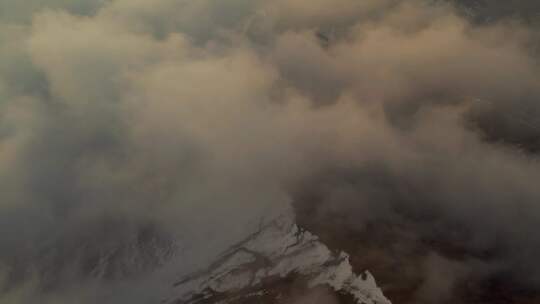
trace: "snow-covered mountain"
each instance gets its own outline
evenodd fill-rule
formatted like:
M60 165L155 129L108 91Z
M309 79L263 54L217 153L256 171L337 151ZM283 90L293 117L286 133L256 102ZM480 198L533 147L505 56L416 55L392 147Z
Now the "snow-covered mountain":
M348 298L350 303L376 304L387 304L391 303L377 286L374 278L368 271L358 274L354 273L347 254L343 252L333 252L313 234L296 226L293 209L287 209L277 217L261 223L257 230L219 255L217 259L206 268L181 277L175 284L172 293L164 303L263 303L283 303L294 294L306 293L316 288L323 288L343 298Z

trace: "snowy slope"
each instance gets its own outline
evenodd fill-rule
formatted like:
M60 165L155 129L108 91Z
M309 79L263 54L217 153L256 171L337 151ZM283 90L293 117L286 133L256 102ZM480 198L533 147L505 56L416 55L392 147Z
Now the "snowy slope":
M276 291L268 290L268 282L277 282L293 274L305 281L308 288L319 286L328 286L337 292L351 296L355 299L356 303L375 304L390 304L376 284L372 275L368 272L357 275L352 270L348 255L342 252L332 252L312 234L297 227L292 210L287 209L279 216L268 222L263 222L255 232L223 253L207 268L180 278L175 284L173 295L164 303L236 303L239 299L252 297L263 296Z

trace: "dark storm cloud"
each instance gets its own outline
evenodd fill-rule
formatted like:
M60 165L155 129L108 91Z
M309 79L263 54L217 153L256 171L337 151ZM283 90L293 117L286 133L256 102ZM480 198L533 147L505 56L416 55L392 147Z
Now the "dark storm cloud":
M453 288L464 277L504 270L530 286L539 286L540 271L535 258L540 252L540 240L534 233L540 217L538 181L540 177L538 157L540 76L534 28L518 19L477 25L448 4L416 1L291 0L253 1L118 0L114 1L10 1L0 4L0 26L0 261L4 303L31 303L38 297L41 302L128 303L150 301L166 286L160 272L150 272L170 260L174 250L192 248L175 267L190 268L211 256L216 249L238 238L260 215L300 197L318 198L317 213L347 215L347 227L360 230L373 221L414 221L417 236L458 243L474 256L492 252L490 261L455 260L433 253L419 263L426 280L418 292L418 299L430 304L452 296ZM443 277L433 274L441 268ZM517 276L527 269L528 276Z

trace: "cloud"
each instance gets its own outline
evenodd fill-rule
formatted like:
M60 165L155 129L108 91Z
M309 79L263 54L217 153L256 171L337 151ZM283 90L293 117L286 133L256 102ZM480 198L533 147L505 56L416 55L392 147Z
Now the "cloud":
M74 296L83 303L129 303L149 301L160 296L168 277L197 267L258 223L260 217L294 201L299 210L314 208L322 228L330 216L344 217L343 227L360 232L374 222L408 223L418 242L435 239L462 247L468 256L491 256L480 265L467 259L455 261L436 247L416 259L425 282L416 294L429 304L452 296L462 277L490 275L499 270L519 277L516 284L537 287L540 275L535 259L540 250L540 239L533 237L540 213L537 203L540 196L535 181L539 179L537 118L540 76L534 26L519 19L477 23L466 18L451 4L416 1L211 1L158 0L150 1L5 2L0 9L14 14L0 14L0 61L0 242L3 300L29 304L35 299L69 302ZM174 250L183 250L184 261L170 261ZM450 269L442 279L434 275L434 269ZM133 300L133 287L144 286ZM525 270L530 274L526 279L518 275Z

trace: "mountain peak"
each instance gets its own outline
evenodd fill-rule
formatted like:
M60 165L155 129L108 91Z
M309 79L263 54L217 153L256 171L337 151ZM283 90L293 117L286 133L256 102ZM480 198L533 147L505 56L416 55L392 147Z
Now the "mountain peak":
M391 304L378 287L373 276L367 271L358 275L353 272L348 255L343 252L333 252L313 234L298 227L295 223L294 213L288 209L276 218L260 225L259 229L221 254L209 267L182 277L175 284L174 295L163 303L187 304L218 303L244 303L253 301L257 303L283 303L301 295L323 290L336 298L348 298L347 303L370 304Z

